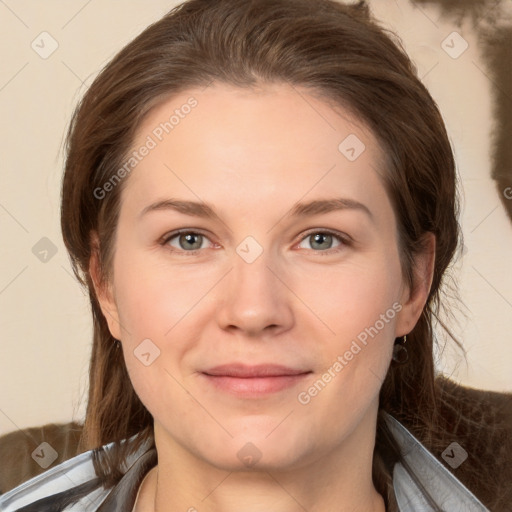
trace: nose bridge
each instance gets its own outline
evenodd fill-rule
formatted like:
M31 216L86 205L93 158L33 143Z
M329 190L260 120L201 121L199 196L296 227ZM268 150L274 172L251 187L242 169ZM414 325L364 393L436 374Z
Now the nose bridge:
M269 268L272 264L271 259L267 252L263 253L252 261L245 260L239 253L234 260L233 277L234 283L237 288L241 299L247 292L251 296L259 292L266 294L275 288L277 284L275 277Z
M289 328L293 320L290 301L287 290L275 275L271 268L276 265L269 252L257 248L253 241L247 240L239 245L233 257L233 267L228 277L227 285L219 313L219 323L223 328L238 329L252 335L257 334L267 328L272 327L275 331Z

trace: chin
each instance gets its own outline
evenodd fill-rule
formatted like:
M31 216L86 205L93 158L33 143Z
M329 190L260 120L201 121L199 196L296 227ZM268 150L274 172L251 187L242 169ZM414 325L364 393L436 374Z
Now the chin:
M299 468L303 463L303 456L296 445L281 446L279 447L256 444L249 441L244 443L239 447L237 443L230 449L220 450L215 453L203 455L203 459L213 466L221 470L233 472L239 472L288 471Z
M307 461L313 454L317 445L312 438L311 430L306 428L301 433L291 421L286 425L288 418L281 424L273 418L270 423L268 417L252 417L228 428L233 437L228 440L224 437L220 440L211 440L211 444L204 446L201 455L207 462L220 469L228 471L260 471L291 470L299 467Z

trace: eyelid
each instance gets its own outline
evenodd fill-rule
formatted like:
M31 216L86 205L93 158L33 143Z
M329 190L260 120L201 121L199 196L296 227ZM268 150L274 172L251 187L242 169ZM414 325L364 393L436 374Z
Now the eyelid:
M219 244L211 240L209 235L205 233L202 229L196 228L181 228L167 233L159 239L159 243L163 246L168 247L172 252L188 254L194 254L205 249L197 249L185 251L180 249L172 248L168 244L170 240L182 234L197 234L206 238L213 245L219 246ZM331 229L323 228L312 228L301 234L299 239L294 243L294 247L296 246L313 234L321 233L330 235L337 239L342 246L349 246L355 241L348 234ZM340 250L338 247L322 250L309 249L316 253L330 254L332 252L336 252Z
M174 231L169 232L162 236L159 241L159 244L165 247L169 248L169 250L176 253L187 254L194 254L205 249L197 249L185 251L185 250L175 248L168 245L170 240L182 234L195 234L200 235L207 239L212 245L219 245L212 241L209 235L205 234L203 230L196 228L181 228Z
M349 246L353 244L354 240L348 234L331 229L323 228L313 228L302 234L296 245L300 243L313 234L321 233L322 234L327 234L337 238L340 243L345 246ZM313 251L320 253L328 253L331 251L336 251L336 248L332 248L321 251Z

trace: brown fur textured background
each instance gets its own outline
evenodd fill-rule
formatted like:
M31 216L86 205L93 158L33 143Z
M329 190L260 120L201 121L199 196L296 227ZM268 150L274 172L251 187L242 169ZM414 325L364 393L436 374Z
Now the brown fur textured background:
M492 162L491 175L496 182L497 192L510 220L512 221L512 2L508 0L413 0L412 4L435 5L439 7L443 16L449 18L459 26L469 18L478 37L482 59L486 67L485 72L492 85L493 117L494 127L492 135L491 162ZM476 125L475 130L480 129Z

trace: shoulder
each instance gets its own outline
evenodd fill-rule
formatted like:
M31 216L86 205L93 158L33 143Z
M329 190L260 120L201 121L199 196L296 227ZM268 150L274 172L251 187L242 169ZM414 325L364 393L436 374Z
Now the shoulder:
M395 416L408 430L432 455L440 466L473 493L483 503L493 511L509 510L512 497L512 394L470 388L459 384L447 378L440 376L435 380L435 407L431 410L430 421L426 424L418 421L415 411L403 411Z
M0 436L0 494L5 493L30 479L47 471L50 466L55 466L79 454L83 451L78 448L83 425L74 422L62 424L51 423L36 427L27 428L10 432Z
M42 500L48 500L53 497L52 505L57 504L56 508L51 510L59 510L89 512L95 511L112 491L103 487L100 480L97 476L94 465L94 449L72 458L29 480L8 492L0 496L0 510L7 512L14 512L25 507L32 506L29 510L46 510L46 502L43 508L37 508L39 503L43 506ZM143 445L129 455L126 461L127 471L148 450L147 446ZM113 448L113 442L101 448L107 453Z
M489 512L483 503L435 457L399 422L390 415L385 415L386 423L393 436L401 456L394 465L392 473L392 482L396 504L399 510L419 511L434 510L431 506L436 505L435 510L461 510L473 512Z
M457 449L465 459L460 465L447 463L448 469L478 495L483 501L493 504L493 510L505 510L512 501L512 393L498 392L476 389L460 385L446 378L438 378L436 382L438 391L440 434L436 456L443 458L446 449L451 456L450 447Z
M6 512L15 511L49 496L57 495L81 486L95 480L96 476L92 459L92 452L85 452L68 460L41 474L27 481L15 488L0 497L0 509ZM94 502L100 503L103 498L102 493L96 491L94 494Z

